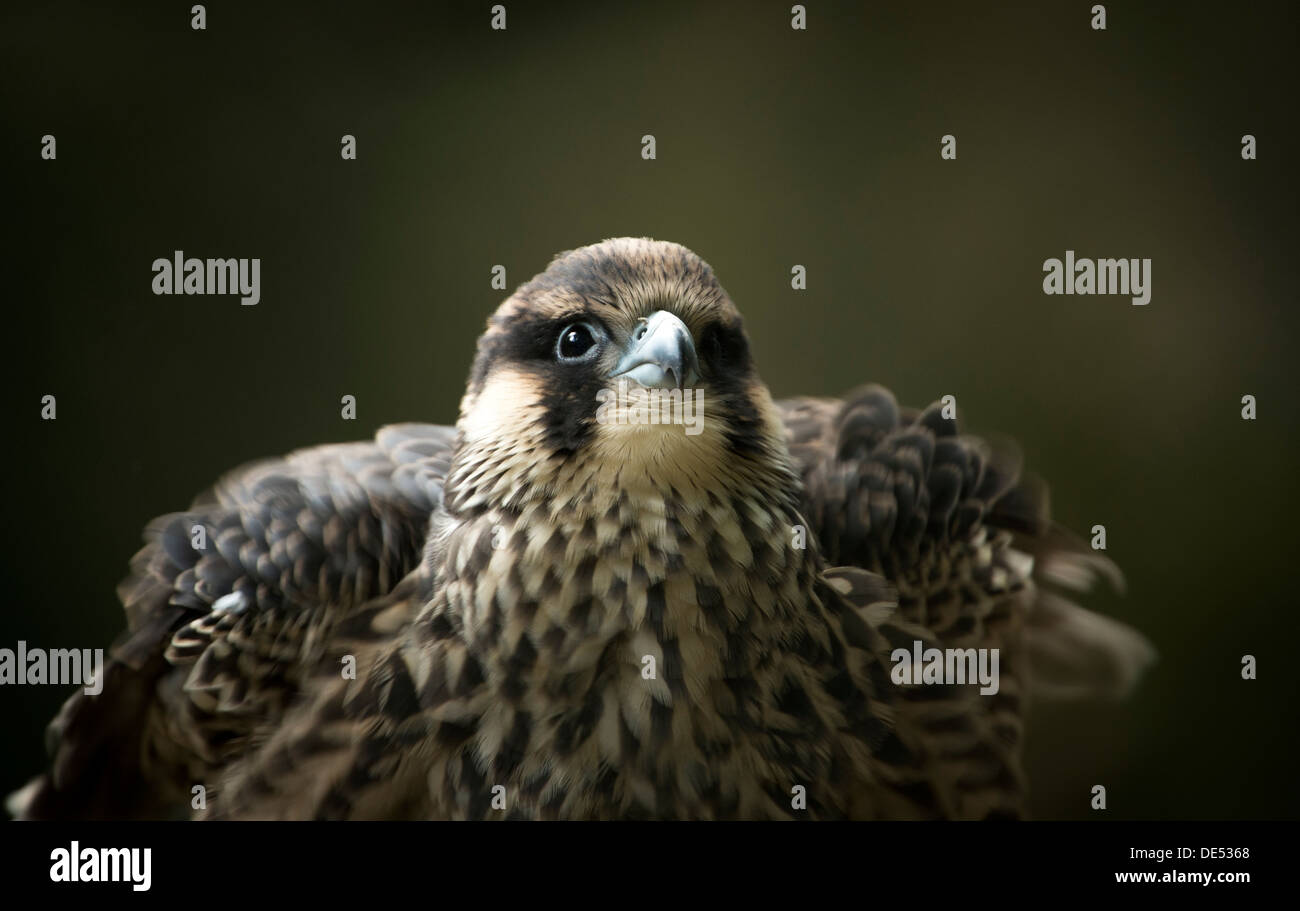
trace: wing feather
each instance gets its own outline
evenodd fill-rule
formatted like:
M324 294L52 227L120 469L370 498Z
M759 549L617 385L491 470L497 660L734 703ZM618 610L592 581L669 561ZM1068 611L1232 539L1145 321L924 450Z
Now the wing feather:
M828 583L893 647L998 649L999 692L981 697L975 687L896 687L892 712L899 738L907 747L911 771L925 770L919 781L894 769L899 794L927 783L944 816L1019 816L1024 792L1019 749L1027 689L1043 699L1124 695L1156 654L1145 638L1129 627L1079 606L1062 593L1079 594L1103 579L1122 587L1122 575L1110 560L1094 552L1051 521L1046 484L1024 473L1020 450L1012 441L963 435L937 404L921 410L899 407L889 390L868 385L839 400L805 398L776 402L804 486L802 508L827 562L838 567L827 572ZM889 607L875 591L886 586L897 591L897 607ZM852 578L847 566L875 575L875 583Z
M212 783L220 769L245 751L254 732L276 721L327 647L334 627L370 600L390 592L420 561L432 515L438 511L455 435L453 428L413 423L384 427L373 441L315 447L248 465L227 474L187 510L152 521L119 591L128 627L109 653L102 692L92 696L78 690L46 731L53 766L10 801L11 812L26 818L158 817L187 812L191 783ZM203 528L204 548L194 548L196 526Z

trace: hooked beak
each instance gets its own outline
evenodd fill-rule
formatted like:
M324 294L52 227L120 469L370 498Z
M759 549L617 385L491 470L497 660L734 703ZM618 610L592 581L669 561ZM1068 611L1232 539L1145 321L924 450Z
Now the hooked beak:
M699 380L699 366L695 347L689 330L681 320L671 313L660 309L643 320L629 339L624 354L612 372L613 377L626 377L648 388L684 388Z

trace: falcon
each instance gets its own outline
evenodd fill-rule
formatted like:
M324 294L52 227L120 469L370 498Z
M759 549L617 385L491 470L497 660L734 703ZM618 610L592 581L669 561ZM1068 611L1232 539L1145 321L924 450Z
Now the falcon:
M499 306L479 341L455 428L413 423L382 428L372 441L315 447L233 471L186 511L155 520L119 591L128 626L108 659L101 693L73 695L49 728L52 767L9 800L21 818L171 817L288 819L681 818L1013 818L1025 815L1022 727L1029 698L1122 697L1155 654L1142 635L1073 601L1100 580L1123 582L1114 565L1051 522L1044 486L1022 471L1016 447L962 434L940 405L909 410L876 385L836 398L773 400L757 372L740 315L706 263L682 245L624 237L564 253ZM996 656L997 686L897 673L899 659L930 652ZM699 405L693 425L626 414L647 396Z

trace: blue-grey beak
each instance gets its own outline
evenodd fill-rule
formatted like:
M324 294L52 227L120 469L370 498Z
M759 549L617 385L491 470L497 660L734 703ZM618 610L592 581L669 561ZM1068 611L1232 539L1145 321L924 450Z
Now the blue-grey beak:
M627 345L624 354L612 373L614 377L624 376L648 388L683 388L693 385L699 378L699 366L695 347L690 333L685 324L672 313L661 310L652 314L638 325Z

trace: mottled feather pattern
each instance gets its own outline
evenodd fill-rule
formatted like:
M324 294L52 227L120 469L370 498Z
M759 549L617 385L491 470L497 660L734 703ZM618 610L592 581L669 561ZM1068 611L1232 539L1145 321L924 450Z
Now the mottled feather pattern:
M119 588L129 627L107 656L105 689L97 696L75 693L48 730L54 769L28 797L27 815L160 816L188 797L190 785L216 779L220 765L243 752L253 731L277 719L323 651L332 625L371 597L392 587L419 562L429 516L439 505L454 438L453 428L411 424L383 428L374 442L315 447L232 471L185 512L161 517L146 527L146 545L131 561L131 574ZM96 780L95 763L130 769L86 796L83 783ZM193 547L194 526L203 527L207 549ZM136 705L130 717L118 717L117 708Z
M1069 600L1114 568L1051 524L1044 485L1023 474L1015 446L961 434L939 405L911 411L875 385L838 399L773 400L755 371L739 314L707 265L683 246L622 238L563 254L500 306L479 342L456 428L411 424L382 428L374 442L318 447L232 472L188 511L156 520L121 592L129 621L100 697L74 696L51 728L54 770L22 793L23 816L184 814L192 782L209 788L201 819L989 818L1022 816L1026 789L1019 756L1027 690L1041 673L1049 696L1122 692L1152 656L1140 635ZM696 347L709 410L700 432L600 423L593 400L649 315L668 310ZM1002 654L999 692L981 696L977 684L929 686L891 679L892 652L921 646L996 649ZM556 359L555 335L576 322L597 327L608 348L579 363ZM208 548L190 546L195 523L205 526ZM106 754L115 758L106 779L92 768Z

